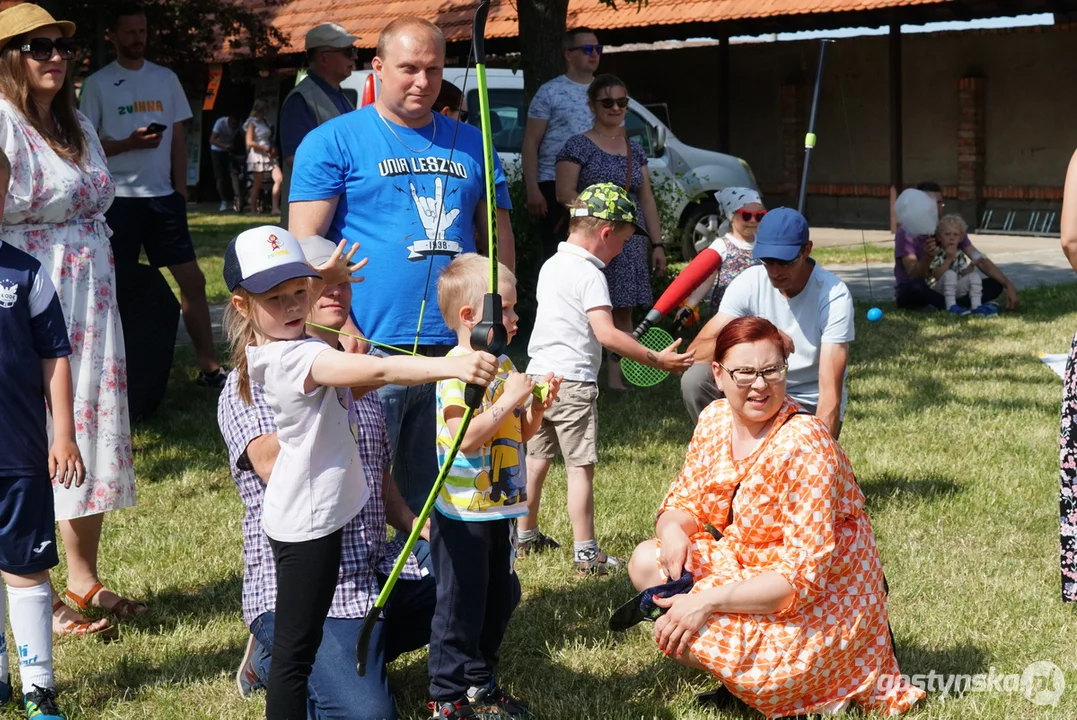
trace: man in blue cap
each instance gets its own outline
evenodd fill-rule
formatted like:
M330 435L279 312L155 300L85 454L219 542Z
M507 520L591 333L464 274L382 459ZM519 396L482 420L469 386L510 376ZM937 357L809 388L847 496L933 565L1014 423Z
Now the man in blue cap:
M855 335L853 300L848 287L835 275L812 261L808 222L799 212L788 208L778 208L767 213L759 224L753 251L754 258L762 263L741 273L727 288L717 313L702 329L688 349L695 354L696 364L681 377L682 393L686 407L693 418L697 418L706 406L720 397L711 368L715 340L725 324L736 317L755 316L765 318L792 338L795 350L788 360L787 393L802 406L822 419L836 439L840 433L846 397L844 385L848 360L848 348Z

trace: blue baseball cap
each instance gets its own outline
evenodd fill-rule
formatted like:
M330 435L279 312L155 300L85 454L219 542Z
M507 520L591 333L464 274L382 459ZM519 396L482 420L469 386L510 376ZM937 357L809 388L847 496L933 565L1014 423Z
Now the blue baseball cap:
M797 257L801 250L809 241L809 226L803 215L791 208L781 207L768 212L759 223L755 238L753 257L758 260L771 259L790 261Z

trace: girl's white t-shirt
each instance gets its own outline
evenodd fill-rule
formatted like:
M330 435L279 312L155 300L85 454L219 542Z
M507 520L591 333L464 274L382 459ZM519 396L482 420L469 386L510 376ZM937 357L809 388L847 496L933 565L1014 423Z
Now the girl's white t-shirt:
M309 393L303 391L315 357L332 348L320 339L308 338L294 341L276 341L246 348L250 380L263 386L266 399L273 410L280 451L266 487L263 503L263 527L268 537L281 542L304 542L324 537L338 530L358 514L369 498L369 492L358 450L358 417L348 389L319 386Z
M729 251L729 245L733 245L742 251L751 251L754 244L734 237L730 232L715 239L708 249L715 250L724 261ZM686 298L685 305L696 308L700 303L711 291L719 278L719 271L715 271L695 290Z

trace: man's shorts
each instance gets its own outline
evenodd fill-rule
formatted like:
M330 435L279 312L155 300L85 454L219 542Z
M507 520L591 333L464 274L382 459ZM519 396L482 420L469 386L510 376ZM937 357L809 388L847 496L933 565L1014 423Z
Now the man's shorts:
M0 477L0 570L15 575L27 575L51 569L59 563L56 543L54 502L51 480L43 474L35 477Z
M186 200L177 191L170 195L150 198L116 197L112 205L106 213L106 220L113 232L111 240L116 268L125 267L138 262L141 250L144 245L150 264L156 268L179 265L194 261L196 257L192 239L187 224Z
M598 387L596 383L564 380L560 388L558 398L546 412L539 429L527 443L527 456L541 459L551 459L559 453L564 457L566 466L579 467L597 463L597 407Z
M232 159L228 152L212 150L211 155L213 172L215 180L226 180L230 181L232 172Z

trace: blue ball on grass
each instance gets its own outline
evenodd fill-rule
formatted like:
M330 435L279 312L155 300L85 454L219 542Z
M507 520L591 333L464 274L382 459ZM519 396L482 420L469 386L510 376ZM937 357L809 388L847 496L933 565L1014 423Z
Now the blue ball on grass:
M880 321L883 317L883 313L881 309L877 307L873 307L867 311L867 319L871 322L876 322Z

